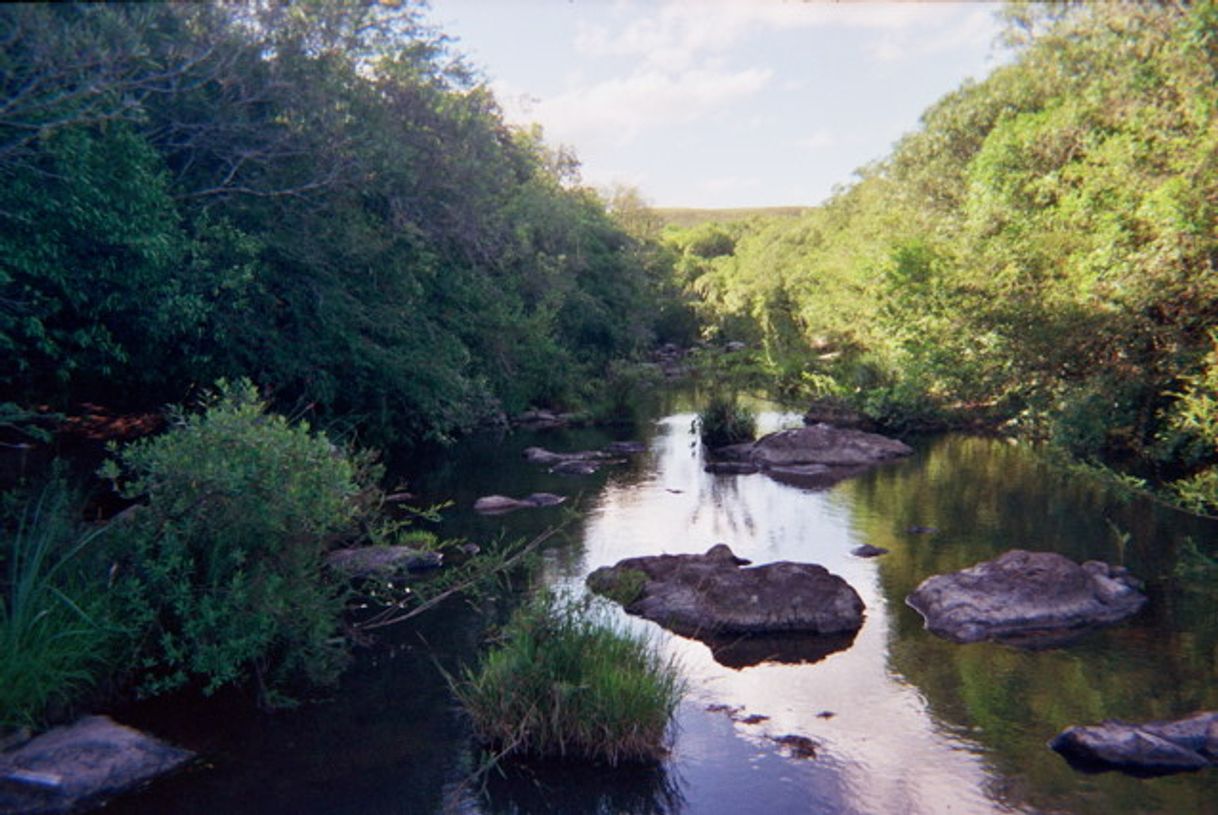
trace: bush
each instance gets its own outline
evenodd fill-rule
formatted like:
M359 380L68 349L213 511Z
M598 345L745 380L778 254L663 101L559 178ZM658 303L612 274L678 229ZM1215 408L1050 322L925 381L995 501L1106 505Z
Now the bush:
M676 665L646 640L590 614L587 605L545 594L517 612L504 630L503 643L486 656L476 671L467 670L462 681L454 683L454 691L472 719L478 736L503 755L518 754L599 761L611 764L653 761L665 755L667 726L685 689Z
M704 444L710 447L719 447L754 440L756 432L756 418L752 411L738 404L734 396L714 395L700 413L697 420L700 436Z
M84 552L102 530L83 530L77 518L77 506L63 482L53 481L20 510L14 527L4 527L0 544L0 558L4 579L0 610L0 728L40 724L55 707L72 703L81 690L95 683L104 658L109 631L98 614L103 607L105 586L98 581L88 582L77 570Z
M201 679L205 695L227 685L256 680L262 702L273 705L286 701L283 691L294 683L323 684L334 681L345 663L346 647L339 631L346 587L325 579L322 557L333 541L353 536L358 526L366 461L344 453L303 423L293 425L281 416L268 414L253 385L246 380L231 386L221 382L201 415L175 414L171 431L130 445L102 470L104 476L125 478L122 495L147 502L116 533L124 542L123 612L149 632L138 646L139 691L153 695Z

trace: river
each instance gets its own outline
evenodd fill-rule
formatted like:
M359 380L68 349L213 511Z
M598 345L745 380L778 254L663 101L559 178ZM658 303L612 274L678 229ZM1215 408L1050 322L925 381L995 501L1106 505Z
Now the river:
M548 491L568 495L581 512L542 554L539 582L579 592L590 570L638 554L700 552L719 541L756 563L787 559L820 563L852 584L866 604L866 622L850 646L812 662L731 667L718 663L706 646L611 610L679 658L691 687L677 714L671 756L660 768L617 770L523 764L471 784L480 757L441 675L477 658L487 619L503 619L512 598L487 596L477 609L456 601L363 652L336 692L315 703L275 715L254 713L236 697L185 706L168 699L121 712L125 719L204 753L206 760L189 771L112 804L109 811L127 813L535 813L965 813L1218 813L1218 770L1150 779L1076 772L1045 745L1062 727L1110 719L1169 718L1218 707L1218 586L1179 579L1175 568L1189 542L1212 551L1218 527L1141 501L1129 501L1050 466L1032 449L1000 440L949 434L915 440L916 454L820 491L782 484L763 475L727 476L705 474L688 404L675 403L665 417L634 430L649 452L590 477L557 477L522 461L520 450L535 443L560 451L596 447L623 434L584 430L469 439L418 469L410 487L428 499L452 499L441 531L479 541L532 535L561 520L564 508L528 510L489 519L468 509L480 495ZM994 644L955 645L929 634L903 599L926 576L965 567L1017 547L1122 563L1146 582L1151 603L1134 619L1060 648L1026 652ZM799 416L771 409L760 414L763 432L797 424ZM815 741L815 757L797 757L777 740L791 734ZM891 552L869 561L849 554L864 542Z

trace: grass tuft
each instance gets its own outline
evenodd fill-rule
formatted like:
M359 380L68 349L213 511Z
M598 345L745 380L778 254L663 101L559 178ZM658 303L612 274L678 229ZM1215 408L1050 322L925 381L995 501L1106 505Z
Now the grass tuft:
M591 612L587 603L557 598L547 592L517 612L505 628L503 643L486 655L476 670L467 669L462 680L454 683L454 691L473 720L477 735L501 755L524 754L540 757L588 760L612 765L657 761L666 754L668 725L685 688L675 661L662 655L653 643Z

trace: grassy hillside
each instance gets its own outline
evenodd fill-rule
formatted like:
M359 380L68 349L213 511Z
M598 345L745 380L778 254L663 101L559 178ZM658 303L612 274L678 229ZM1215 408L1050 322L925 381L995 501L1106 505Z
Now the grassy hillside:
M662 220L665 225L686 228L709 222L727 223L747 220L757 217L796 217L807 211L808 207L792 206L780 207L734 208L653 208L653 212Z

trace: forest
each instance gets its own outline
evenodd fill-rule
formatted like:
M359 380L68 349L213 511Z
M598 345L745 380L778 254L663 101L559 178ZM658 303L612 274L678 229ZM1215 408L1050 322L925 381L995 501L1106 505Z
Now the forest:
M802 398L844 399L894 430L980 426L1047 442L1074 460L1111 469L1136 486L1163 486L1165 496L1196 512L1218 511L1215 325L1218 309L1218 6L1200 3L1189 5L1010 6L1006 13L1017 57L981 81L967 84L937 102L883 160L858 170L857 180L799 218L759 218L669 231L679 281L694 297L705 331L760 347L757 361L764 376Z
M538 132L508 127L481 80L424 21L419 4L306 3L302 4L122 4L7 7L0 18L0 343L0 386L12 425L36 406L69 411L82 401L135 411L186 400L221 377L248 377L277 404L378 444L441 440L471 429L498 410L577 402L610 358L632 356L651 344L667 281L648 250L611 220L599 195L580 185L574 156L545 146Z

